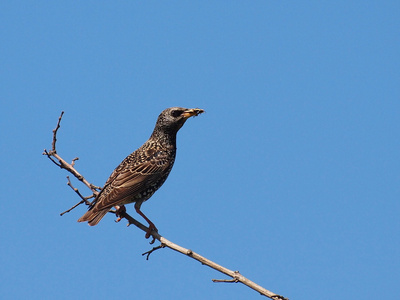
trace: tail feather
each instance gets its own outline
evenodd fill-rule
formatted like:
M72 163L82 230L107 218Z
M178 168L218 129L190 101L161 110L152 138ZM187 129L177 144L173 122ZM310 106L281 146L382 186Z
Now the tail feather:
M109 210L109 208L107 208L99 211L95 211L92 209L86 212L82 217L78 219L78 222L83 222L87 221L90 226L94 226L98 224L99 222L105 215Z

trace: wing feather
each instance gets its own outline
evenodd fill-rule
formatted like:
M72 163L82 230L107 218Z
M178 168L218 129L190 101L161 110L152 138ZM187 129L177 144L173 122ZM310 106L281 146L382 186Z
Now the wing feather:
M144 151L136 151L123 160L111 175L93 205L92 209L96 211L102 210L106 208L110 208L115 205L119 205L135 201L134 197L139 194L145 192L149 188L168 175L174 161L170 159L169 153L165 150L153 149L147 149ZM141 155L137 155L137 153L141 153Z

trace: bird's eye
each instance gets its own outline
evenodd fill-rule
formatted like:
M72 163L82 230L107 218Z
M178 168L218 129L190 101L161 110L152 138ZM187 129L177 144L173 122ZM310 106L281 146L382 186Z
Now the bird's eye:
M173 110L171 113L171 115L175 118L179 117L182 113L184 111L178 110Z

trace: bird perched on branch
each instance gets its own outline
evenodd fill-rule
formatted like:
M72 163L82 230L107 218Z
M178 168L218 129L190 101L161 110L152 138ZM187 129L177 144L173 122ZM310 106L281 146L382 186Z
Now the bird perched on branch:
M173 107L164 110L159 116L152 134L148 140L139 148L124 159L120 164L113 172L96 198L90 206L88 211L77 221L82 222L87 221L90 226L96 225L113 206L117 206L117 213L125 209L124 205L130 203L135 203L135 210L149 223L149 229L146 234L146 238L148 238L152 230L157 230L154 224L141 212L140 208L143 202L147 200L160 188L167 178L174 164L176 153L176 136L178 131L184 124L188 118L201 114L205 111L197 108L193 109L189 109L178 107Z

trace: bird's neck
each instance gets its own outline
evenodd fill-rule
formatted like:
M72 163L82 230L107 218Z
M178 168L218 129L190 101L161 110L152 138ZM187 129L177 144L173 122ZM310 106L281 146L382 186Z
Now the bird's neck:
M175 132L165 132L157 130L153 132L150 139L153 140L157 140L157 144L158 143L162 146L168 148L176 148L176 137L177 133Z

